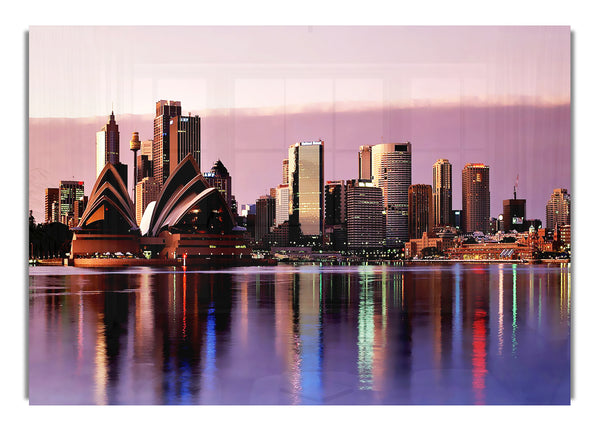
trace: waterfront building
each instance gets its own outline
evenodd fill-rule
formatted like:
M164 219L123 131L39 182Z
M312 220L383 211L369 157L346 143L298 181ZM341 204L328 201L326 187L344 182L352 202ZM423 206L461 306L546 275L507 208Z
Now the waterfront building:
M203 174L208 185L216 188L220 191L229 206L235 214L238 211L233 211L232 204L233 204L232 187L232 179L227 169L219 158L213 165L210 171Z
M289 247L289 223L287 220L282 223L278 225L272 227L270 231L263 237L263 243L269 246L274 247Z
M262 242L265 236L270 230L270 229L275 223L275 198L269 195L259 197L256 202L255 236L255 240L258 242Z
M489 172L489 166L481 163L471 163L466 164L462 172L462 213L463 233L472 233L476 231L480 231L486 233L489 231L490 205Z
M289 167L288 185L290 196L289 203L290 241L296 245L301 244L311 245L323 244L324 199L323 195L324 183L324 173L323 150L324 142L322 141L300 142L290 146L288 151Z
M403 143L390 143L378 144L371 147L371 173L374 185L382 189L384 205L384 209L386 216L386 245L392 247L403 246L409 237L408 228L408 189L411 183L412 166L411 168L412 154L410 141Z
M45 188L45 202L44 206L45 210L45 223L48 223L57 221L57 218L53 218L53 203L59 203L59 188Z
M409 231L409 237L412 239L422 237L423 233L433 231L432 188L430 185L422 184L415 184L408 187L408 205L409 215L408 219Z
M381 248L385 245L386 235L383 199L383 193L380 187L376 187L371 181L355 180L348 180L346 186L346 211L347 249L362 249Z
M516 199L516 197L512 199L503 200L503 217L504 231L509 233L512 229L518 232L523 232L527 231L529 227L526 222L526 199Z
M570 224L570 206L571 202L570 195L565 188L558 188L553 190L553 192L546 206L546 228L553 229L566 224Z
M287 184L281 184L276 188L275 199L275 227L280 225L289 219L289 188Z
M136 185L135 199L136 197L135 207L136 223L140 226L144 212L150 203L157 200L160 193L160 185L153 177L149 176L141 179Z
M454 244L454 234L431 237L428 232L423 232L422 237L410 239L405 245L405 259L411 259L415 257L423 257L423 250L427 248L435 248L438 252L442 253L451 248Z
M77 226L80 222L83 214L87 206L88 200L88 196L84 196L77 200L74 204L74 210L73 217L68 226L73 227Z
M199 167L201 164L201 120L199 116L184 116L178 115L171 118L169 122L169 168L166 170L171 174L179 163L190 153Z
M534 244L526 241L518 241L513 243L496 243L486 242L471 244L463 244L457 247L448 249L447 251L450 259L467 260L531 260L534 256L537 250Z
M75 205L84 195L84 181L60 181L59 188L59 202L60 206L59 213L59 221L65 225L73 224L72 220L74 216L74 209Z
M462 217L463 211L461 210L453 210L452 225L456 230L461 231L462 229Z
M115 164L119 162L119 131L118 126L115 120L114 111L110 114L108 123L102 127L102 129L96 133L96 175L98 176L103 169L106 163Z
M433 184L432 188L433 206L433 222L435 227L452 226L452 166L447 159L438 159L433 166Z
M372 177L371 149L371 146L360 146L358 156L358 178L367 181L371 181Z
M156 103L156 114L154 120L154 134L152 155L153 165L153 175L157 182L162 186L168 177L170 172L169 165L169 161L170 153L169 149L170 139L170 122L171 118L181 115L181 102L177 101L171 101L161 100Z

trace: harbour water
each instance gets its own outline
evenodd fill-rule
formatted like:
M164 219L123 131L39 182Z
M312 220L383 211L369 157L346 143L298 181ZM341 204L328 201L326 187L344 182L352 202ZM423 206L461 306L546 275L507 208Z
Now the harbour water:
M357 266L281 265L270 267L247 267L208 271L137 267L107 270L61 267L30 267L29 272L29 315L28 320L29 400L31 404L149 404L274 405L316 404L335 405L362 404L450 404L570 404L571 395L570 365L571 277L570 265L474 264L449 263L394 266Z

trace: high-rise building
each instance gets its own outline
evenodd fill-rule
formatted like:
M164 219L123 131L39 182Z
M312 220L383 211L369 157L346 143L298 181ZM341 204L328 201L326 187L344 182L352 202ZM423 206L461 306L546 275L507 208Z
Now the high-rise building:
M551 229L565 225L570 225L570 208L571 200L570 195L565 188L558 188L553 190L553 192L546 206L546 228Z
M70 224L70 228L78 225L85 210L88 202L88 196L84 196L78 200L74 203L73 217Z
M137 167L136 172L137 170L137 176L135 181L136 183L140 181L144 178L153 176L152 160L149 156L144 154L137 155L137 162L136 160Z
M169 158L170 156L169 146L170 142L170 124L171 118L181 115L181 102L161 100L156 103L156 114L154 120L153 157L152 155L154 176L155 180L162 186L169 176L170 170Z
M417 239L422 237L423 233L431 233L433 230L433 213L432 209L433 205L432 188L430 185L422 184L414 184L409 187L408 194L409 218L409 235L410 239Z
M504 231L507 232L514 230L521 232L528 230L528 226L526 222L526 199L518 199L513 199L503 200L503 216L502 218Z
M466 233L472 233L478 231L486 233L489 231L490 205L489 172L489 166L481 163L470 163L466 164L462 172L462 212L463 231Z
M350 249L357 249L380 248L384 246L386 237L385 231L385 221L382 189L374 186L372 182L360 180L348 180L346 187L346 215L347 237L347 247Z
M289 219L289 188L287 184L280 184L276 189L275 203L276 207L276 220L275 225L278 226L282 224Z
M179 163L190 153L200 167L201 159L201 120L199 116L177 116L171 117L169 124L170 128L169 133L169 168L163 167L169 174L173 172Z
M284 159L282 163L282 184L283 184L287 185L289 180L289 159Z
M345 198L346 187L343 181L327 181L324 191L324 199L325 207L324 211L325 225L328 226L343 225L346 221L346 196Z
M360 146L358 155L358 159L359 179L370 181L372 177L371 146Z
M274 224L275 222L275 199L270 196L266 195L260 197L256 202L255 236L256 242L261 242Z
M119 163L119 133L118 126L115 120L114 112L111 112L108 123L99 131L96 134L96 175L98 176L106 164L107 163L115 164Z
M220 191L228 205L231 209L233 203L232 188L232 180L228 171L221 160L217 160L213 165L210 171L203 174L210 187L215 187Z
M71 224L74 216L74 207L77 201L83 198L84 194L84 185L83 181L60 181L59 190L59 201L60 205L59 214L60 222L67 225Z
M141 222L144 212L149 204L154 201L156 201L160 193L160 184L152 177L143 177L136 185L136 200L135 204L136 216L136 221L139 227Z
M46 188L45 191L45 223L50 223L58 220L53 219L52 204L55 202L59 202L59 188Z
M289 147L289 175L288 185L290 190L289 211L289 221L290 243L295 244L322 244L323 235L324 202L323 198L324 174L323 168L324 142L322 141L300 142Z
M151 139L149 140L145 140L141 142L140 155L144 155L148 156L148 160L152 160L153 154L153 140Z
M408 230L408 189L411 183L412 173L412 155L410 142L404 143L390 143L378 144L371 147L371 173L374 185L382 189L383 194L384 208L386 215L386 245L393 247L402 246L409 239Z
M438 159L433 166L433 187L432 187L434 226L452 226L452 166L447 159Z

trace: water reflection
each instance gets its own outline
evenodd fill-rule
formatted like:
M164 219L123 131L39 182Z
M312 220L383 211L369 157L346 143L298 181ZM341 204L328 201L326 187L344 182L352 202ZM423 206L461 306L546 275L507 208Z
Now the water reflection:
M267 269L243 268L227 271L183 271L137 268L125 271L83 271L71 268L33 270L30 276L29 364L30 400L33 404L478 404L563 404L569 402L569 365L571 279L569 266L475 265L450 264L437 266L280 267Z

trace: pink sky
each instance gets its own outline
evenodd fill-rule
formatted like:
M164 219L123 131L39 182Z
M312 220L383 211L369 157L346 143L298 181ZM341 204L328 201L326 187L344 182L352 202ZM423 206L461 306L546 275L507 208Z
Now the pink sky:
M141 140L151 138L154 104L158 99L181 100L183 111L202 116L202 170L208 170L216 158L221 158L233 176L233 191L240 203L250 203L281 180L281 160L286 157L288 146L300 140L325 139L326 151L325 180L355 178L358 146L387 142L411 141L413 145L413 183L431 183L431 166L437 158L449 158L454 170L453 208L461 208L460 171L467 162L483 162L491 165L491 215L501 212L501 200L512 197L512 185L519 174L519 196L528 200L527 217L545 219L544 206L553 188L571 187L570 28L563 27L297 27L31 27L29 37L30 193L29 204L38 220L43 219L43 188L56 187L61 179L84 179L88 194L94 183L95 132L101 128L113 108L121 131L122 161L131 166L132 155L127 146L132 131L139 131Z

